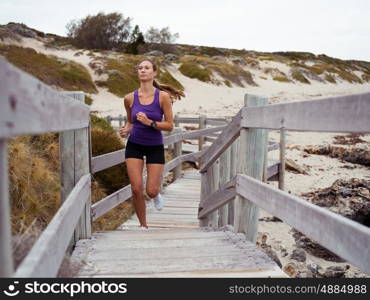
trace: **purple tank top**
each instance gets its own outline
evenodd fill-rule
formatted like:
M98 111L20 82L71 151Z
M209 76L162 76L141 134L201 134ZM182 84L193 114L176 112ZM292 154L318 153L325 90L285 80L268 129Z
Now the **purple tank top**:
M155 93L154 100L150 104L146 105L141 104L139 100L138 94L138 90L134 90L134 99L133 104L131 108L131 121L133 125L130 134L128 138L129 141L139 144L151 146L154 145L163 145L163 138L162 131L152 128L144 124L137 120L136 114L140 112L144 112L150 120L154 120L158 122L162 121L163 115L163 111L160 105L159 96L160 90L156 88Z

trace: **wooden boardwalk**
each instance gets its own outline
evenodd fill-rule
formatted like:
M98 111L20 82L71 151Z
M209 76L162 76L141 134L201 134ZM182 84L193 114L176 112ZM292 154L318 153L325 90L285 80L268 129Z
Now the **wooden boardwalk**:
M94 232L91 239L78 240L72 257L85 260L87 264L80 270L79 277L288 277L268 256L246 240L244 234L236 234L226 228L215 229L200 227L197 216L200 197L200 176L196 170L189 170L184 172L183 176L165 188L163 195L165 202L163 210L159 212L152 206L147 206L147 222L149 227L148 231L137 230L139 223L135 215L115 231L106 231Z

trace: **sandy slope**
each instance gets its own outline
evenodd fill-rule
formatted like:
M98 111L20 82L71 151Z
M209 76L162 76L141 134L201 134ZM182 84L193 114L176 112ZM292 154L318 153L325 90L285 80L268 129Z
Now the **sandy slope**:
M193 116L200 114L205 114L209 116L232 116L239 111L244 102L244 95L248 93L262 95L268 97L270 103L280 103L322 98L339 95L345 95L370 92L370 83L362 84L352 84L345 82L335 84L314 82L310 85L297 83L282 83L269 79L265 80L260 77L268 77L259 70L251 70L259 87L248 86L244 88L236 87L216 86L185 77L177 69L175 64L168 69L185 87L186 97L180 101L176 102L173 107L174 113ZM329 186L338 178L357 178L370 179L370 173L369 168L349 163L343 163L336 159L325 156L313 155L303 158L302 151L287 149L287 157L293 159L299 164L309 166L309 175L304 175L286 172L286 190L298 196L302 193ZM293 238L288 225L284 223L268 222L260 221L259 226L259 232L268 234L268 242L277 253L284 267L290 260L288 258L295 247ZM91 108L102 116L110 115L112 116L125 115L122 99L98 87L99 93L90 95L94 101ZM80 63L86 67L94 80L103 80L100 76L96 75L88 65L92 58L88 56L86 51L81 56L74 56L77 50L67 50L63 51L45 48L42 42L29 38L23 38L21 45L31 47L40 52L47 54L51 54ZM295 144L299 145L333 143L333 137L339 133L288 132L287 139L287 146ZM339 263L328 262L307 254L307 261L318 263L323 267L335 265L344 265ZM263 61L261 67L275 67L287 73L286 66L280 63L269 61ZM279 133L275 131L269 133L269 140L279 141ZM358 269L352 266L347 276L354 276ZM278 151L273 151L268 154L273 158L278 158ZM286 248L288 256L283 256L280 248ZM366 140L369 148L370 136L361 137ZM344 165L355 166L353 169L343 168ZM261 217L269 215L265 212L261 211Z

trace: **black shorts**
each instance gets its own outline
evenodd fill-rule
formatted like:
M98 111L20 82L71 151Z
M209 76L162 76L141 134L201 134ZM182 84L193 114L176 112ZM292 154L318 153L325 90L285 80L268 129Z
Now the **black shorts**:
M165 164L164 145L160 145L150 146L134 143L128 140L126 144L125 154L125 158L131 158L144 159L143 156L146 156L146 164Z

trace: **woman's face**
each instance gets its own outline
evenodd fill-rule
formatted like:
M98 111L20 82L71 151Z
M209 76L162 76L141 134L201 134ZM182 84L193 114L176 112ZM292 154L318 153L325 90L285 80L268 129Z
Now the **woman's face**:
M141 81L148 81L153 80L156 75L156 71L153 70L153 66L151 62L149 61L144 61L139 64L137 69L138 71L138 76Z

